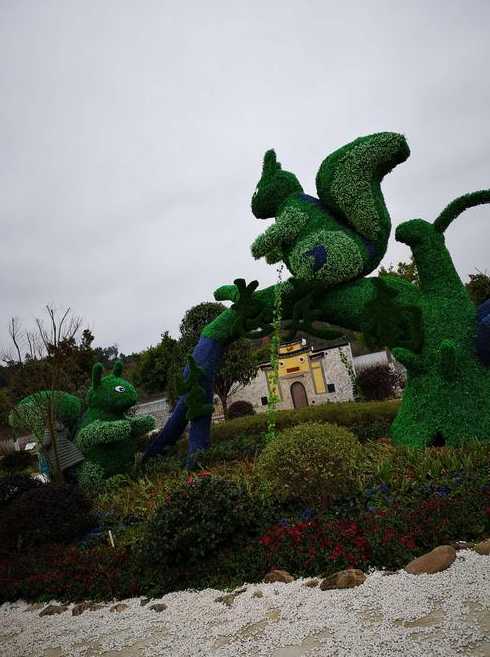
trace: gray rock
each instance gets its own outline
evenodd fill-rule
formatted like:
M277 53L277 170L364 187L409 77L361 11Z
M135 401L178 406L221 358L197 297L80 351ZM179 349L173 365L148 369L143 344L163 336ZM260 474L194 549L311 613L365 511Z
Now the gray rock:
M160 613L167 609L167 605L163 603L157 603L152 605L148 608L156 612Z
M87 611L95 611L99 609L103 608L104 605L95 603L89 601L85 601L76 605L72 609L72 616L78 616Z
M49 605L42 610L39 615L41 617L61 614L61 613L65 612L68 608L68 606L66 605L56 605L52 604L54 605Z
M233 592L219 596L215 600L215 602L223 603L229 607L231 607L236 597L243 593L247 591L246 587L237 590Z
M129 605L125 603L119 603L114 605L110 608L110 612L114 612L119 613L124 611L128 609Z

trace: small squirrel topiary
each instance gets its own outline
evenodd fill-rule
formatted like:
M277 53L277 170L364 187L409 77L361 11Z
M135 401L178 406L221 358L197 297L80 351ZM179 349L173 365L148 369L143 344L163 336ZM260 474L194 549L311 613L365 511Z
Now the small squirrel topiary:
M155 428L155 418L145 415L129 416L128 411L137 403L137 393L133 385L121 377L123 366L121 361L116 361L111 374L103 377L103 366L99 363L95 364L92 371L92 384L87 394L87 409L80 418L81 401L75 396L61 391L40 391L21 400L11 414L11 422L19 428L26 427L30 429L41 444L46 429L48 409L52 405L55 418L60 421L72 431L75 445L79 448L85 459L76 469L80 485L86 488L97 487L105 480L115 475L127 473L134 464L137 439Z
M99 363L94 365L92 373L92 383L87 396L88 407L82 418L75 439L75 443L84 455L85 459L78 468L79 483L85 488L98 485L104 480L114 475L127 472L134 464L136 438L154 429L155 421L152 416L128 416L127 412L137 402L137 394L133 385L121 377L123 366L121 361L117 361L111 374L103 377L103 366Z

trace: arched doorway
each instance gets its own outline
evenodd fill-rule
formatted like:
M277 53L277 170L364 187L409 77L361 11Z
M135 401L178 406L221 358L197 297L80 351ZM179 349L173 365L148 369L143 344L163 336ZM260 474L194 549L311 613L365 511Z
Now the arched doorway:
M305 388L303 384L297 381L292 384L290 390L294 408L302 408L308 406L308 400Z

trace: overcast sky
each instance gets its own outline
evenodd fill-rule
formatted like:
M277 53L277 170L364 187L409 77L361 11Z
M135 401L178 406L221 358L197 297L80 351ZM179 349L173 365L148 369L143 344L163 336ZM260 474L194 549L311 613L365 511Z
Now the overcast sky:
M410 217L433 219L450 200L465 192L490 186L490 2L486 0L377 1L283 0L212 1L113 0L0 0L0 90L1 344L6 344L8 316L18 315L28 327L46 302L71 306L94 331L98 345L117 343L125 354L157 343L164 329L176 335L185 309L212 297L213 290L237 277L258 278L262 287L275 281L275 268L253 260L248 248L269 223L254 219L249 206L265 150L274 146L284 167L296 173L308 193L315 194L314 178L325 155L360 135L389 130L405 133L413 155L384 181L383 188L394 226ZM447 242L461 276L489 268L490 208L467 211L447 232ZM384 264L409 258L409 248L394 242L394 230Z

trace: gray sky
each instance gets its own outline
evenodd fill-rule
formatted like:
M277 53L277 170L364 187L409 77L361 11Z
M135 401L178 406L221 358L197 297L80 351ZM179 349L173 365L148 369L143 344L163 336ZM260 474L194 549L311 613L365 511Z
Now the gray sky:
M276 280L275 268L253 260L248 247L268 223L253 219L249 206L265 150L274 146L284 167L296 173L308 193L315 193L314 180L319 164L329 152L360 135L387 130L405 133L413 154L386 179L383 188L394 225L413 217L433 219L448 202L462 193L490 186L490 38L490 3L486 0L376 1L268 0L185 2L158 0L0 0L0 117L1 317L0 344L6 344L8 316L18 315L28 327L46 302L71 306L95 332L97 344L116 344L126 353L157 343L163 329L176 335L182 314L192 305L212 298L212 290L241 276L265 286ZM447 231L447 242L461 276L488 268L489 208L468 211ZM409 250L392 237L384 264L408 258Z

